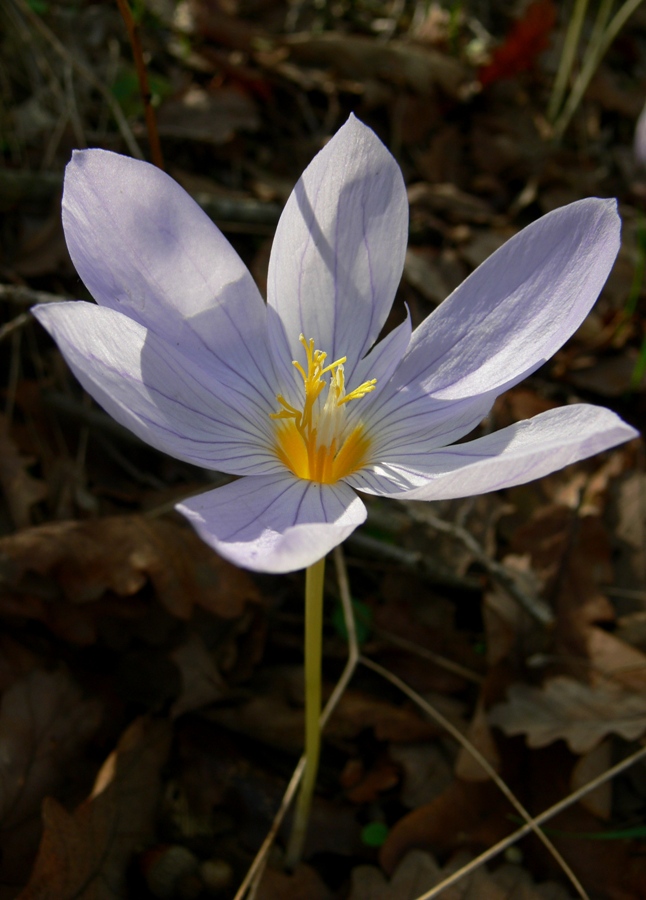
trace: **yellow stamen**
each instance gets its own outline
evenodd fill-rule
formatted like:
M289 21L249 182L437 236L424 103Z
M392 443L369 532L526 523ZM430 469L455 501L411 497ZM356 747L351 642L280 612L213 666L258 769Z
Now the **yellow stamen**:
M275 450L277 457L299 478L326 484L334 483L360 469L367 461L371 443L361 422L348 430L345 405L348 401L360 399L375 389L376 379L366 381L348 394L345 393L343 364L347 361L344 356L325 366L327 354L315 348L315 341L300 335L299 339L305 350L307 370L297 360L292 363L303 379L304 393L302 409L293 406L280 394L276 397L281 408L269 416L277 422L275 430L276 439ZM328 394L324 402L321 395L327 386ZM322 377L330 374L329 383Z

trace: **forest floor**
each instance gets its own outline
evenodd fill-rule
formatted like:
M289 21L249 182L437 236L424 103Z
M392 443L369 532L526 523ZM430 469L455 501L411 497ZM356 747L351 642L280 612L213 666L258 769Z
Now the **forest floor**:
M303 575L253 576L219 559L172 509L179 499L227 481L145 447L88 399L28 309L36 302L89 297L70 262L59 217L63 170L74 148L92 146L150 158L142 101L127 31L116 4L97 0L4 0L0 58L0 313L0 487L0 899L234 898L274 820L303 743ZM415 900L524 824L492 772L534 817L596 778L599 784L545 823L545 833L591 899L646 899L646 483L643 444L637 440L532 483L476 498L420 504L368 498L369 518L327 565L323 678L328 697L349 655L342 601L351 595L362 657L325 730L321 766L303 863L288 873L282 863L290 816L278 830L250 895L259 900ZM646 408L646 174L633 155L634 126L646 99L646 8L637 8L606 53L568 121L561 112L583 67L595 17L586 19L565 98L549 110L572 4L401 0L137 0L135 8L166 169L200 202L243 257L264 293L270 245L280 212L300 172L352 112L375 130L401 164L411 203L410 241L403 278L388 328L401 321L406 303L416 325L506 239L548 211L586 196L617 197L623 226L621 251L601 297L581 328L552 360L497 401L484 426L488 431L578 399L609 407L640 430ZM571 879L552 851L532 835L519 839L440 893L445 900L557 900L578 895Z

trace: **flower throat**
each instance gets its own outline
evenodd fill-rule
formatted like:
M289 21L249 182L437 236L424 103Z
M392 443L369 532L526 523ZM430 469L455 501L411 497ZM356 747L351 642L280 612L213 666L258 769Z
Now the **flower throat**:
M281 409L269 416L276 421L276 455L297 477L324 484L332 484L358 470L366 463L370 443L362 422L349 429L347 425L346 403L363 397L375 388L376 379L368 380L349 393L345 393L343 365L347 358L343 357L325 366L327 354L315 348L314 338L308 340L301 334L299 339L306 352L307 372L297 360L292 363L303 379L304 401L301 410L288 403L282 395L276 395ZM320 396L328 387L328 393L325 399ZM329 382L323 378L329 374Z

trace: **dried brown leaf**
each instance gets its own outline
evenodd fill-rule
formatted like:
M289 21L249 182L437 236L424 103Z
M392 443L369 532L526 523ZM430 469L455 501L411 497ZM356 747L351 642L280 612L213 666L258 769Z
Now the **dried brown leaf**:
M595 361L591 367L568 373L568 380L581 390L588 391L604 398L620 397L632 390L646 391L646 377L642 376L636 388L633 383L634 374L638 363L638 351L631 348L624 348L620 355L609 356Z
M195 633L191 633L185 642L175 649L171 654L171 658L179 669L182 681L182 692L172 707L170 715L174 718L186 712L208 705L222 696L225 691L225 684L212 657L201 638Z
M616 507L616 536L618 540L616 567L617 577L616 583L625 588L642 591L642 601L640 605L643 610L646 606L646 593L643 588L646 581L646 473L630 471L619 480L615 501Z
M428 803L402 817L393 827L380 851L379 860L386 873L392 873L412 848L430 849L444 853L470 845L475 847L488 846L496 842L509 832L508 804L499 790L490 782L470 782L454 779L444 791Z
M525 735L529 747L543 747L562 738L574 753L583 753L590 750L612 732L630 740L638 738L646 731L646 696L629 692L609 684L588 685L565 676L559 676L547 681L540 689L523 684L515 684L509 689L507 701L493 707L489 714L489 722L500 727L508 735Z
M590 674L593 681L607 682L620 687L643 694L646 689L646 654L602 628L590 627L585 631L586 647L591 667Z
M31 521L30 516L31 507L47 497L47 487L44 482L33 477L26 469L35 461L22 455L10 435L8 423L5 417L0 415L0 485L5 496L13 523L19 529L28 527Z
M578 676L583 666L587 670L591 664L588 637L591 625L601 622L613 622L615 610L605 595L605 585L613 582L613 572L610 539L599 515L578 515L575 510L564 506L552 505L538 508L529 522L515 531L511 548L514 553L529 556L531 567L543 586L543 596L553 604L556 618L551 654L570 669L570 674ZM525 646L532 652L541 652L538 646L532 648L525 636Z
M385 755L380 755L370 769L361 773L361 777L355 782L346 788L346 797L352 803L360 805L378 802L379 794L393 789L399 783L399 768Z
M385 699L373 697L360 691L350 689L345 692L338 704L330 720L327 733L337 738L355 738L363 729L372 728L377 739L381 741L406 742L419 741L436 736L441 729L433 723L423 719L415 708L407 706L397 706Z
M264 691L251 697L241 705L217 707L209 711L209 718L234 732L251 736L269 745L300 753L303 739L303 677L302 666L264 669ZM440 729L434 723L426 721L413 706L398 706L386 699L373 697L367 693L350 689L344 693L326 727L325 736L328 741L345 744L355 739L364 730L373 729L378 740L403 742L425 740L437 735Z
M571 779L571 786L573 791L587 784L610 769L613 762L613 743L610 739L606 739L579 758L573 769ZM603 820L609 820L611 816L613 791L612 782L606 781L595 789L584 795L580 802L582 806L597 818Z
M0 708L0 734L2 738L2 752L0 756L0 829L11 830L18 823L38 812L43 797L56 789L67 766L72 764L81 747L96 730L100 722L101 708L97 701L84 699L78 686L69 675L62 671L52 672L34 670L13 684L4 694Z
M160 770L167 757L170 741L170 731L167 723L139 719L134 722L123 735L116 750L109 756L98 775L92 795L71 814L55 801L47 798L43 808L44 832L35 866L29 883L19 896L19 900L119 900L126 895L125 874L134 850L149 839L154 812L158 802Z
M467 732L466 736L471 745L497 772L500 768L500 757L495 740L492 734L485 707L484 699L481 694L477 704ZM490 778L489 774L471 752L464 747L460 747L455 770L457 776L466 781L484 781Z
M25 885L31 871L41 835L41 804L45 794L77 791L85 787L86 769L84 763L83 746L91 737L99 724L100 708L97 703L85 699L72 679L64 672L51 673L36 668L38 659L5 638L2 642L2 664L0 668L4 691L0 713L0 737L2 744L0 763L0 885Z
M452 767L447 757L447 751L440 743L390 744L389 755L402 769L402 782L400 797L402 803L412 809L430 802L448 788L453 779Z
M240 131L257 131L259 127L259 118L256 106L250 96L238 89L222 87L217 91L209 92L193 84L182 97L168 99L161 105L158 115L158 128L161 135L181 140L203 142L218 145L228 142Z
M445 867L441 867L429 853L421 850L410 850L398 866L389 883L379 870L372 866L359 866L354 869L352 875L352 888L348 900L416 900L425 892L436 886L471 860L467 854L461 853L454 857ZM483 868L478 869L441 893L442 900L568 900L568 892L553 883L536 885L529 873L517 865L505 864L492 873Z
M86 604L111 595L130 598L150 583L160 603L173 615L185 619L191 615L194 604L198 604L224 619L240 616L248 602L258 602L259 596L249 576L221 559L190 530L172 521L151 520L138 516L120 516L82 522L53 522L0 540L0 583L4 585L3 609L10 614L18 613L47 620L52 618L51 601L67 601L72 604Z
M257 900L331 900L333 894L325 885L315 870L309 866L301 864L296 867L293 873L289 874L272 869L266 869L256 895Z

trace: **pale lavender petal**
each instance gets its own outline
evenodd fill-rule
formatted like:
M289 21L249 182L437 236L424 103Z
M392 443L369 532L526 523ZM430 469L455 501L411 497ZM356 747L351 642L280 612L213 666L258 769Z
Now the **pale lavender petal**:
M528 482L638 436L637 432L609 410L584 404L577 404L551 410L473 441L439 450L402 453L397 462L372 464L346 481L357 489L370 493L395 496L399 499L436 500L475 495Z
M634 154L637 161L642 166L646 167L646 105L645 105L637 121L634 139Z
M103 150L76 151L66 170L63 204L63 222L67 244L76 269L92 295L102 305L125 313L171 343L175 348L214 373L225 384L245 383L247 396L262 394L266 401L274 401L275 387L267 344L266 307L245 265L226 239L196 203L173 179L152 165Z
M383 462L397 461L402 454L413 450L424 454L457 441L472 431L490 411L497 394L493 391L462 400L436 400L417 384L392 392L389 385L383 395L362 411L362 421L372 439L371 458Z
M201 538L225 558L239 566L261 572L280 573L302 569L315 563L352 533L366 518L365 506L352 490L342 483L323 485L297 479L293 475L284 474L280 476L249 477L187 500L176 507L188 519Z
M586 199L551 212L516 235L488 259L414 331L408 351L393 379L393 388L419 384L437 400L452 400L475 396L494 390L499 392L516 383L551 357L579 326L596 300L613 265L619 246L620 223L614 200Z
M268 305L275 314L269 316L269 332L277 365L289 365L292 359L302 360L303 351L298 341L299 334L314 339L318 348L328 353L330 361L347 355L347 375L351 380L354 367L376 340L391 307L402 272L408 233L408 205L401 170L389 152L370 129L352 116L304 171L287 203L280 220L271 253L268 283Z
M271 423L267 412L254 406L244 397L219 383L164 340L120 312L81 301L42 305L32 311L56 341L70 367L84 388L119 422L149 444L174 456L200 466L235 474L263 474L285 470L271 451Z
M364 418L370 408L375 405L375 401L380 394L388 385L389 381L400 362L409 343L412 329L408 308L405 320L397 326L377 344L371 350L359 363L354 370L351 379L346 379L346 389L348 393L367 381L375 378L377 382L373 391L359 402L350 404L350 418Z

